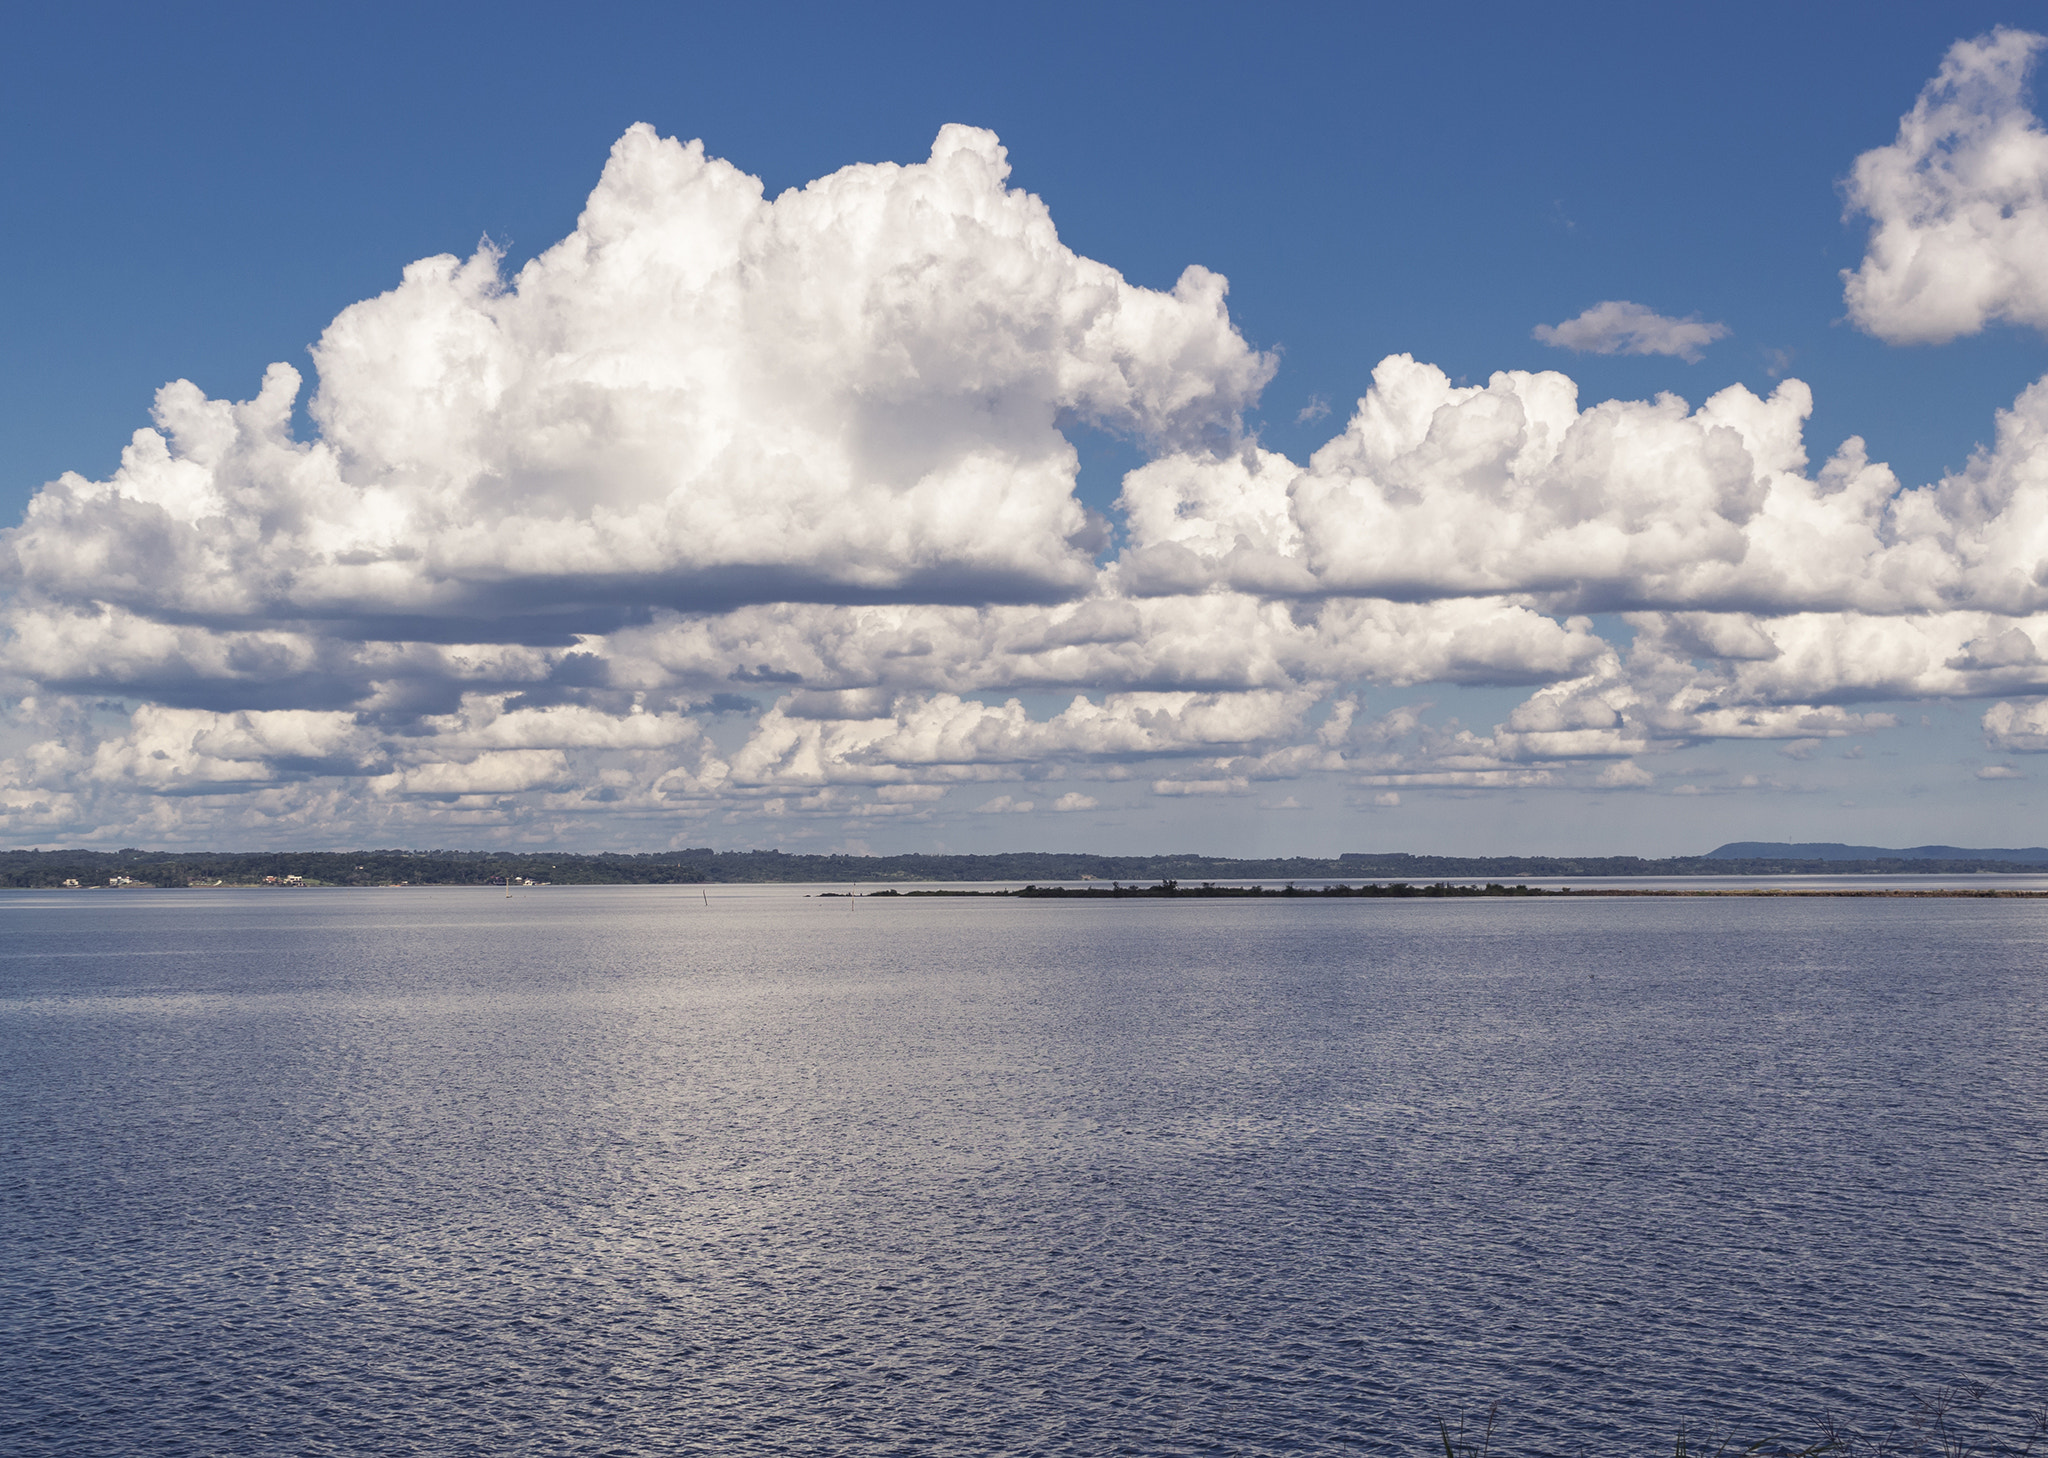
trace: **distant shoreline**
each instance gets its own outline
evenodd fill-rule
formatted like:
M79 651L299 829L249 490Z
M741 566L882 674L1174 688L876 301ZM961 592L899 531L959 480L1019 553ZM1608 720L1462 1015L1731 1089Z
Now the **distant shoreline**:
M1286 888L1215 886L1180 887L1163 891L1155 885L1040 887L993 889L896 889L807 892L813 899L978 899L1143 901L1148 900L1565 899L1991 899L2048 900L2048 891L1988 887L1875 888L1762 886L1697 888L1595 886L1588 887L1437 883L1366 884ZM4 890L97 892L214 890L221 891L442 890L504 891L504 883L364 883L344 885L309 881L287 886L242 882L192 883L166 886L134 881L125 884L42 887L0 886ZM613 889L646 883L604 882L564 883L530 882L509 888L520 896L538 890ZM761 887L815 885L819 882L656 883L668 889L740 885Z
M297 851L0 850L0 888L47 889L135 884L164 887L296 884L336 886L478 886L526 883L613 885L818 884L1068 883L1331 882L1541 879L1550 882L1653 878L1775 878L1804 875L1909 878L1968 875L1990 878L2048 874L2048 866L2007 859L1947 859L1902 855L1871 859L1698 856L1665 858L1516 856L1462 857L1350 852L1336 857L1235 858L1191 855L1122 856L1044 852L859 856L691 848L637 854L420 850Z

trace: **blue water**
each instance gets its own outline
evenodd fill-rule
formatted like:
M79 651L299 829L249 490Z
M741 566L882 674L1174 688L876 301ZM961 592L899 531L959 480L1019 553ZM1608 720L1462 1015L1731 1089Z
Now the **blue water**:
M1510 1452L1668 1453L1676 1425L1804 1438L1821 1410L1874 1421L1957 1379L1988 1383L1991 1417L2048 1395L2048 904L1968 901L1053 903L810 900L795 890L558 889L5 894L0 922L0 1450L23 1454L1425 1452L1437 1413L1475 1418L1496 1398Z

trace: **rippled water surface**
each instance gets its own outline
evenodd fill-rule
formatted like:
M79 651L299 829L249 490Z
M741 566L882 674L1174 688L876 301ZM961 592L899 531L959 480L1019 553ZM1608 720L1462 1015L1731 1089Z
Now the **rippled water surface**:
M1676 1422L1800 1433L1817 1410L1898 1412L1902 1393L1965 1377L2038 1400L2048 1352L2048 904L1975 901L1112 903L807 899L800 890L625 890L9 894L0 901L0 1448L20 1453L1425 1452L1436 1412L1476 1414L1497 1397L1513 1451L1667 1452Z

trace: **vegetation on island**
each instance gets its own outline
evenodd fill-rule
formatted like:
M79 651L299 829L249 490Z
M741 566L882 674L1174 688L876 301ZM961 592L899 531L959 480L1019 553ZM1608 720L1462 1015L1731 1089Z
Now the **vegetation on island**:
M1569 890L1536 888L1525 884L1389 883L1329 884L1306 888L1291 883L1279 888L1256 885L1224 885L1206 881L1187 887L1170 878L1153 884L1069 885L1040 886L1033 883L1013 890L886 889L868 892L821 893L827 897L997 897L1023 899L1303 898L1404 898L1423 897L1552 896L1569 894Z

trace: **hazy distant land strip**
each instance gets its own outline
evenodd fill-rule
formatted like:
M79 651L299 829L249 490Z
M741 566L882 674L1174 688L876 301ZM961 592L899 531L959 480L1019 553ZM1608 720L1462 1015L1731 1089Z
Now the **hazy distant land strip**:
M1931 846L1900 850L1842 845L1746 842L1691 857L1460 857L1353 852L1332 858L1241 859L1187 855L1110 856L1079 853L919 854L878 857L693 849L632 854L588 854L429 850L206 852L47 850L0 851L0 887L23 889L124 886L476 886L518 881L560 885L957 882L1179 884L1232 881L1301 882L1387 880L1407 883L1480 878L1586 879L1705 876L2014 874L2048 870L2048 848L1983 849Z
M1191 887L1169 880L1147 885L1027 886L1013 889L951 890L928 889L822 892L822 898L980 898L1084 900L1161 899L1369 899L1658 897L1669 898L1827 898L2048 899L2048 891L1987 887L1885 888L1816 887L1679 888L1639 887L1538 887L1523 883L1385 883L1335 884L1306 888L1290 883L1283 887L1233 885L1204 882Z

